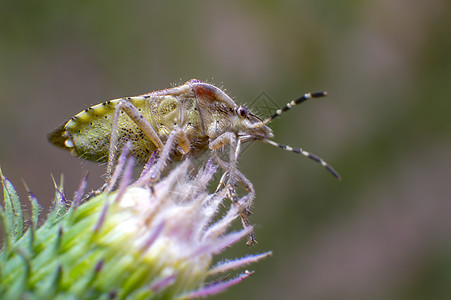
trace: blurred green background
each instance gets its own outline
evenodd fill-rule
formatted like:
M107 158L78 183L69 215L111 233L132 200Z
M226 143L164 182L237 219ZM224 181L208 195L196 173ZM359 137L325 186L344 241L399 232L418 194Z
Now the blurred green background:
M251 103L263 91L280 106L307 91L328 90L327 98L304 104L273 123L276 141L302 147L323 157L339 171L344 180L339 182L312 161L264 144L255 143L241 155L240 168L254 184L257 194L252 218L260 244L248 250L242 242L226 253L228 257L273 250L273 257L250 267L258 272L249 279L213 299L451 299L451 106L450 101L451 69L451 2L446 0L413 1L401 0L338 1L332 0L274 1L52 1L0 0L0 166L25 197L25 190L20 186L22 177L43 204L53 196L52 172L57 177L64 172L67 194L72 196L84 171L89 170L91 189L101 184L105 167L82 161L46 142L46 134L83 109L106 100L164 88L196 78L222 86L238 103Z

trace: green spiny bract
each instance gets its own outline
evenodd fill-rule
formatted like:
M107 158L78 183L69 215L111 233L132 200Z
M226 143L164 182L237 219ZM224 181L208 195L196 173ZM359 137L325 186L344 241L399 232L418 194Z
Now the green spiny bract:
M0 209L5 235L3 247L0 253L0 299L192 299L218 293L249 276L253 272L246 271L228 281L214 281L217 275L266 257L269 253L249 256L233 261L222 262L215 266L211 266L213 256L248 234L251 228L235 232L227 232L228 227L239 215L241 208L234 204L230 205L225 215L217 217L218 209L226 195L226 190L221 190L214 194L208 194L205 189L216 169L210 162L195 176L189 176L187 170L190 162L186 161L176 168L166 177L151 188L138 182L129 185L131 168L118 166L116 170L123 173L118 190L111 192L106 191L82 203L82 192L78 193L72 201L67 200L62 190L62 184L56 188L54 207L43 224L38 227L39 206L33 194L29 193L32 215L26 227L23 220L21 204L12 184L1 174L4 196L4 209ZM205 279L213 283L205 285Z

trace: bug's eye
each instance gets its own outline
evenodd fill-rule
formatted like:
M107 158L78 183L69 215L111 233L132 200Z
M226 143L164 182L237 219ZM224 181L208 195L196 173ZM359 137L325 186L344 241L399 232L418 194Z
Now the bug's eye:
M242 106L241 106L237 108L237 114L242 117L244 117L248 115L248 111L246 107Z

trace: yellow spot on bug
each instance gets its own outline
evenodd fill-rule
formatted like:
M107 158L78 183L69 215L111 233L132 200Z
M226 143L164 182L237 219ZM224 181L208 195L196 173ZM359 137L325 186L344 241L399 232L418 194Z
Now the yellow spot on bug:
M91 117L91 114L90 116L89 112L84 111L76 115L77 121L85 123L90 121Z
M65 146L69 148L73 148L74 146L74 145L72 141L68 139L69 140L67 140L64 142Z
M104 115L108 110L103 103L101 104L99 104L92 107L92 112L95 114L100 115Z

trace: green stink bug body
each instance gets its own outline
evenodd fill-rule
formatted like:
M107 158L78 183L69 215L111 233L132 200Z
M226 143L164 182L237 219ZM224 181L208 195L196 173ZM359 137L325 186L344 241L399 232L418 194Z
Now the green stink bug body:
M149 138L136 122L130 117L124 116L119 118L117 127L118 133L117 149L127 141L132 141L131 152L138 164L146 163L152 153L157 149L161 150L163 144L176 124L180 126L190 147L183 152L181 148L173 152L171 157L176 160L181 159L185 153L195 157L202 153L208 148L209 142L215 141L218 137L227 132L232 132L239 137L245 137L246 140L272 138L272 130L267 126L262 124L258 117L246 111L244 107L238 106L222 91L212 85L195 80L191 80L182 86L149 93L138 96L112 100L96 105L85 110L76 115L48 136L50 142L69 151L74 155L91 161L106 162L108 158L113 116L118 104L122 101L126 101L136 108L140 115L145 118L157 135L158 139ZM227 142L218 140L213 150L223 146ZM261 125L253 128L255 124Z
M241 150L241 144L249 141L258 140L289 151L304 155L318 162L339 180L339 174L321 158L300 148L294 148L271 141L273 134L268 124L291 108L309 99L325 96L326 92L308 93L297 99L290 102L284 107L276 111L272 117L263 120L249 111L246 107L238 105L220 89L210 84L193 79L183 85L138 96L111 100L86 109L73 117L60 127L47 136L50 142L69 151L74 155L89 160L100 162L108 162L107 182L111 175L117 152L126 144L135 160L139 164L146 164L154 151L158 151L160 160L155 172L149 175L149 182L156 180L167 159L180 160L189 157L196 157L210 149L214 160L224 171L218 189L225 184L232 202L239 207L244 228L251 226L247 220L255 193L252 184L235 166ZM229 160L225 161L218 157L216 151L229 146ZM240 184L247 190L248 194L239 199L236 190L236 184ZM256 244L255 240L251 232L248 244Z
M113 116L119 104L124 104L124 110L120 111L121 115L128 114L118 118L117 135L113 149L120 149L123 144L128 141L132 141L131 152L138 164L144 164L155 150L161 150L165 141L175 125L179 126L182 132L178 139L177 145L171 154L171 159L179 160L187 155L196 157L207 149L217 150L230 143L232 138L236 144L235 158L238 157L241 143L254 140L259 140L286 150L304 155L320 163L330 171L335 177L340 178L338 174L323 160L315 155L299 148L294 148L279 144L271 140L273 136L272 130L267 126L270 122L294 106L308 99L325 96L326 92L314 93L308 93L296 100L289 102L284 108L280 109L270 118L262 120L243 106L239 106L226 94L220 89L210 84L193 79L180 86L153 92L137 96L111 100L91 107L76 115L60 127L47 136L50 142L69 151L74 155L89 160L100 162L107 162L110 154L111 135L113 128Z

